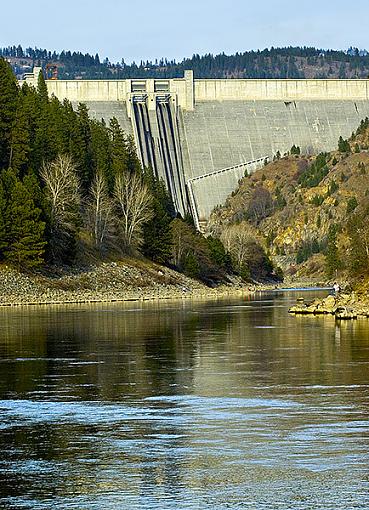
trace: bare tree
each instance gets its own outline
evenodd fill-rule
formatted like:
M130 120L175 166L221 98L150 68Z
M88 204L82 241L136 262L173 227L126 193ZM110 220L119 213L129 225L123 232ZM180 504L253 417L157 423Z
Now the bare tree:
M80 201L79 181L77 176L76 169L69 155L59 155L55 161L43 166L41 174L46 186L47 195L51 206L52 223L65 230L73 230L75 223L76 215L78 215L78 208Z
M109 195L107 188L106 181L102 173L98 171L92 183L88 205L88 227L94 239L95 247L99 249L102 249L108 240L113 238L116 219L114 212L114 205L112 200Z
M248 215L251 221L253 219L255 224L257 224L262 220L271 214L273 210L273 201L272 197L270 193L267 189L262 186L258 186L254 189L251 200L248 210Z
M250 255L250 247L258 241L253 228L246 222L240 222L242 223L232 225L225 228L222 233L221 238L226 251L230 253L238 268L240 268L247 263Z
M115 184L114 194L118 207L120 219L120 225L124 244L127 249L138 248L142 243L142 231L143 225L153 217L152 204L152 197L147 187L138 174L132 174L125 172L117 176Z
M79 187L79 181L74 163L69 155L59 155L54 161L43 166L41 173L46 189L46 195L50 205L51 243L51 247L54 257L58 257L67 249L69 244L74 238L76 233L79 216L79 208L81 199Z

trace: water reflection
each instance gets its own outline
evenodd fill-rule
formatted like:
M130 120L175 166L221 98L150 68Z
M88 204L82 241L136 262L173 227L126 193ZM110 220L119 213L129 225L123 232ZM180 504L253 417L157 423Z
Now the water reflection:
M0 501L4 508L66 509L167 508L201 509L244 508L367 508L369 360L369 321L335 323L333 318L290 317L286 310L294 296L288 293L265 296L257 300L128 304L0 310Z

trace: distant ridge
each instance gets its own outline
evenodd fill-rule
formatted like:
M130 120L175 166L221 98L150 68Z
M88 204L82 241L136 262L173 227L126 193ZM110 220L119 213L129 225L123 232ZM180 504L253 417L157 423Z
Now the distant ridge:
M58 78L63 79L115 79L136 78L169 78L182 77L185 69L193 69L196 78L249 78L253 79L318 78L340 78L344 79L367 78L369 74L369 55L367 51L351 47L346 51L334 50L324 50L311 47L290 47L265 49L227 55L223 53L217 55L207 54L201 56L197 54L178 62L164 58L153 61L142 61L138 63L126 64L123 58L120 63L111 63L108 58L101 60L98 54L94 56L87 53L64 51L60 53L38 48L23 48L19 45L0 49L0 55L10 62L17 77L22 78L24 73L29 72L34 65L56 64L58 68Z

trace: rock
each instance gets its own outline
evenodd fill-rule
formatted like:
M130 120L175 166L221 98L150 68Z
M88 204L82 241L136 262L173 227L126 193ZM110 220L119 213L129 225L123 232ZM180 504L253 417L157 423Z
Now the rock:
M335 316L337 320L350 320L357 319L357 314L351 309L347 307L343 306L336 308Z
M336 299L335 296L331 295L324 299L323 298L322 304L327 308L331 308L335 307L336 303Z

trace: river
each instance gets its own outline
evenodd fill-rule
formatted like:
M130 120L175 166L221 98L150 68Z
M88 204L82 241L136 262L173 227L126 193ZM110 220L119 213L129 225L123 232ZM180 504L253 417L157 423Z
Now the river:
M288 316L287 309L296 300L296 292L273 292L251 298L215 301L183 301L0 309L0 508L8 510L31 509L43 510L180 509L196 510L247 509L340 510L369 509L369 320L336 323L333 317ZM328 292L316 292L311 296L323 296Z

